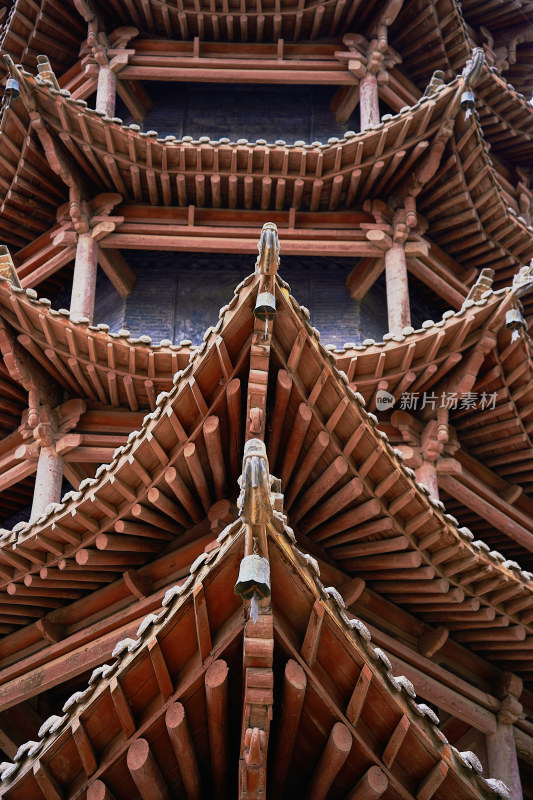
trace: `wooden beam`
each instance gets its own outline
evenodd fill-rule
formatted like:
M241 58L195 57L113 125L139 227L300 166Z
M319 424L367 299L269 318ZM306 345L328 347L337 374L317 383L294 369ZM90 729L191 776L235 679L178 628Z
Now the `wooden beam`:
M111 697L114 707L125 737L128 739L132 736L136 729L136 726L132 710L117 677L112 678L109 686Z
M151 580L133 570L128 570L123 573L123 579L130 592L139 599L147 597L153 592L153 585Z
M127 263L119 250L108 251L99 246L98 251L98 262L101 267L120 296L125 297L131 293L136 280L136 276Z
M419 258L408 258L407 263L408 271L431 289L454 309L460 309L465 299L465 295L461 294L450 282L436 274L432 268L428 266Z
M53 776L44 765L38 759L33 766L33 772L36 780L46 800L63 800L63 793L59 785Z
M337 722L333 726L323 753L312 775L309 787L306 796L306 800L325 800L333 782L347 758L352 748L352 735L348 727L341 722Z
M317 531L313 531L310 538L315 542L320 542L344 531L350 531L350 539L354 537L351 531L352 528L361 526L365 522L381 514L381 506L378 500L373 498L341 514L332 520L325 522ZM385 520L378 520L380 525L391 527L385 518ZM335 543L340 544L339 537L336 537ZM358 537L363 536L358 529Z
M533 546L533 532L527 529L468 487L452 476L442 475L439 479L439 483L446 492L472 510L482 518L489 520L512 539L530 551ZM513 508L509 505L510 514Z
M285 496L285 508L290 509L300 493L300 491L319 459L326 449L330 442L330 436L326 431L321 430L309 448L304 458L300 460L293 475Z
M449 768L448 764L441 760L428 774L421 783L416 795L416 800L430 800L446 778Z
M351 299L362 300L382 273L385 267L385 265L383 257L374 258L370 257L360 258L359 263L355 266L349 274L346 280L346 284L350 292Z
M291 658L286 665L284 673L283 691L279 716L277 746L272 774L272 797L282 798L286 780L296 742L306 692L307 680L304 670Z
M343 456L338 456L321 474L317 479L298 500L292 510L291 519L295 521L299 521L303 517L321 500L326 493L338 483L344 476L348 470L348 464L346 460Z
M533 736L527 733L516 726L514 726L514 732L517 752L518 756L529 764L533 766Z
M490 734L496 731L497 724L495 715L478 703L463 695L419 669L406 662L388 651L389 657L392 663L394 673L406 675L416 686L418 694L424 699L467 723L483 733Z
M152 101L148 93L139 81L128 79L121 71L118 75L117 86L117 93L124 103L137 124L141 124L146 114L152 106Z
M383 762L389 770L397 756L410 728L410 719L405 715L403 715L398 723L389 740L383 752L382 759Z
M340 584L338 588L347 607L350 607L356 603L366 589L366 582L360 578L356 577L349 581Z
M37 468L37 460L32 460L28 459L7 470L0 475L0 492L5 490L19 482L35 472Z
M198 765L183 705L176 701L167 710L165 716L165 722L171 743L178 763L188 800L201 800L202 794L200 771Z
M438 626L437 628L431 629L421 636L418 641L418 651L425 657L430 658L442 648L446 642L449 636L449 631L446 627Z
M49 620L43 617L35 622L35 627L46 641L50 643L57 643L65 638L65 629L60 625Z
M206 601L204 589L202 583L197 583L193 588L194 612L198 646L202 662L206 660L212 649L212 642Z
M226 396L229 427L229 446L230 474L232 481L237 481L240 472L241 452L241 387L239 378L234 378L228 384L226 388Z
M148 642L148 648L154 671L162 698L166 701L172 694L174 690L172 679L168 669L164 655L159 643L155 637L151 637Z
M47 258L45 262L35 268L21 279L21 284L24 289L33 287L48 279L60 269L75 259L76 251L75 246L69 246L60 249L54 256ZM23 263L22 268L25 268Z
M318 598L312 608L301 650L302 657L311 668L313 666L316 659L320 638L324 615L324 606Z
M147 740L143 738L139 738L130 745L127 756L127 765L134 782L143 800L172 800L165 781L154 758Z
M98 768L98 762L93 748L84 726L81 720L78 718L72 722L72 734L84 771L89 778Z
M197 504L190 491L178 472L175 467L169 467L164 474L165 480L181 505L194 523L199 523L203 516ZM174 503L169 505L167 502L168 498L161 492L153 487L156 490L152 494L151 502L161 511L167 514L170 518L175 519L186 528L189 528L190 524L182 509ZM163 502L160 497L164 498Z
M12 736L13 731L7 732L4 728L10 727L9 724L3 723L4 727L0 728L0 749L6 754L8 758L13 759L18 749L18 746L13 740L10 736L10 732Z
M377 766L372 766L366 772L346 798L346 800L377 800L384 794L388 787L388 779L384 772Z
M267 452L271 471L275 469L281 434L292 387L292 379L285 370L279 370L277 374L275 394L274 407L271 420L270 431L267 444Z
M291 475L300 453L308 429L313 415L310 407L305 403L301 403L296 414L295 420L292 426L289 438L284 449L284 458L280 475L282 486L288 486Z
M355 728L365 703L367 694L372 680L372 673L368 666L364 664L359 675L346 710L346 717Z
M262 62L263 68L243 68L236 59L234 68L219 65L212 59L199 60L201 64L197 67L189 66L158 66L152 69L146 64L138 65L133 63L122 70L120 75L129 80L145 80L150 79L167 81L240 83L244 81L256 84L268 84L352 85L355 78L348 72L340 67L334 71L328 63L323 70L308 70L300 68L298 62L290 61L280 62L287 68L281 69L279 62L274 62L275 66L269 69L268 62Z
M205 675L205 683L207 710L208 731L213 781L213 795L216 800L225 800L227 793L228 757L228 670L227 663L222 660L217 660L210 665Z
M202 504L205 514L207 514L212 504L205 473L201 464L196 445L192 442L188 442L183 449L183 455L198 495Z
M198 252L205 253L254 254L257 250L256 242L247 238L244 231L242 235L222 236L216 231L210 232L202 230L202 225L193 231L185 227L182 233L172 235L163 233L152 234L116 232L110 234L101 241L100 247L104 249L126 249L159 250L173 252ZM380 256L380 251L369 241L357 241L348 237L345 231L338 231L335 239L325 238L311 238L304 229L291 231L290 237L283 239L284 253L288 255L335 257L345 257L348 251L354 256ZM316 230L312 233L317 234Z
M87 790L87 800L115 800L114 796L109 790L106 786L104 782L100 780L97 780L90 784Z
M203 428L203 432L206 449L212 474L216 500L223 500L226 488L226 478L225 461L222 446L220 427L220 419L216 416L210 416L205 421Z

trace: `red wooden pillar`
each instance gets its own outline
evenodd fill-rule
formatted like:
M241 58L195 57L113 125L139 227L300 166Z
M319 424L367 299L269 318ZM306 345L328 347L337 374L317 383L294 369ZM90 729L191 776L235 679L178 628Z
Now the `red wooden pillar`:
M401 334L403 328L411 325L407 267L404 243L394 242L385 255L386 284L389 332L393 334Z
M39 454L30 521L36 519L46 508L51 502L60 502L63 474L63 458L57 453L53 444L49 446L41 446Z
M93 321L98 255L98 245L96 240L92 238L91 232L77 234L78 238L73 279L70 313L71 319L76 320L82 317L88 318L91 323Z
M498 722L497 732L486 736L487 753L489 772L489 776L503 781L507 785L512 800L523 800L523 795L517 757L514 729L512 724Z
M108 117L112 118L115 116L116 98L116 75L108 66L100 66L98 76L96 100L96 110L103 113Z
M378 88L377 74L368 71L360 83L360 127L362 132L371 126L379 124L380 120Z
M519 699L523 690L522 680L516 675L508 672L502 674L495 684L496 695L501 699L500 710L497 717L497 728L495 732L486 736L487 758L490 777L503 781L507 786L512 800L523 800L523 795L517 757L514 724L522 715L523 709Z

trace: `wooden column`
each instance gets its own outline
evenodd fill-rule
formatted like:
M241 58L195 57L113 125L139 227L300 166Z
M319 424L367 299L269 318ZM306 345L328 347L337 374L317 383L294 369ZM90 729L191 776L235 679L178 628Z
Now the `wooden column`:
M407 268L404 244L400 242L394 242L385 255L386 284L389 332L393 334L401 334L403 328L411 326Z
M368 72L360 83L360 128L362 132L373 125L377 125L380 121L378 87L377 75L373 73Z
M30 520L31 522L38 517L46 508L51 503L58 503L61 498L61 493L63 474L63 458L56 451L54 444L40 448L34 491Z
M504 782L508 787L512 800L523 800L523 795L517 757L514 729L512 724L503 723L499 721L496 732L486 737L487 752L489 777L498 779Z
M496 695L500 698L500 708L497 718L497 728L495 732L486 736L486 740L489 777L499 779L507 785L512 800L523 800L523 795L517 757L514 723L523 715L523 708L519 700L523 690L523 681L516 675L506 671L497 680L494 687Z
M78 234L72 290L70 313L70 319L77 320L81 317L88 318L91 323L93 319L98 255L98 245L96 240L92 238L91 232Z
M115 116L116 96L116 74L107 66L100 66L98 76L96 100L96 111L103 112L106 116L111 118Z

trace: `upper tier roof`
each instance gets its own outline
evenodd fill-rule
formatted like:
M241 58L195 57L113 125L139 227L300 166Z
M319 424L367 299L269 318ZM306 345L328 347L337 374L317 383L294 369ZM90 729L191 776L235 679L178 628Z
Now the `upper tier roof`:
M17 12L4 15L2 35L5 50L26 67L33 67L36 56L46 52L54 68L62 72L74 65L87 34L86 23L98 19L108 33L118 26L136 26L141 35L187 41L197 38L202 41L276 42L281 39L292 42L339 39L346 31L356 31L373 36L380 18L392 25L390 39L403 57L407 72L423 89L435 69L448 69L448 78L461 69L469 54L471 43L481 44L485 42L503 28L515 35L526 20L532 20L531 3L486 3L475 0L462 5L465 21L458 3L453 0L440 0L422 5L414 0L389 4L384 8L377 2L346 4L344 0L267 2L258 6L256 2L232 0L219 9L206 0L162 3L154 0L144 3L133 0L123 3L102 0L98 3L45 1L39 9L31 0L24 0L16 5ZM532 87L529 67L531 63L533 46L519 41L518 63L506 64L510 78L518 90L530 95Z
M34 107L60 151L65 145L96 192L113 190L138 203L221 208L283 208L324 213L363 204L365 198L382 197L401 190L402 178L423 166L434 142L440 138L443 118L453 119L457 115L461 83L458 79L422 98L416 104L363 133L348 133L342 140L332 139L325 145L299 143L295 145L221 141L213 142L207 137L163 140L101 116L63 90L57 91L46 81L18 72L29 109ZM497 164L490 159L480 124L474 118L464 119L462 113L457 116L454 131L441 166L419 196L419 208L430 222L430 235L471 271L490 263L504 282L533 255L532 222L521 216L520 184L514 190ZM128 237L128 226L122 222L102 246L139 247L139 237ZM49 252L48 257L61 259L65 253L61 245L62 254ZM17 173L11 179L16 188ZM156 246L165 247L159 237ZM180 233L179 225L171 234ZM151 228L145 232L161 233Z

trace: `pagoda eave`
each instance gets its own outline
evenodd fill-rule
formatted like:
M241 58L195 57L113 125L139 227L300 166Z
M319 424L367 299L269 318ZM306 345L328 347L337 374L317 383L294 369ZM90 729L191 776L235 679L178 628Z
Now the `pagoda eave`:
M278 288L276 301L284 313L278 314L272 348L273 363L292 378L293 396L284 421L298 432L299 447L303 444L301 432L317 442L320 431L330 434L317 468L294 470L294 460L283 457L278 467L287 492L287 506L300 534L319 547L349 573L355 569L358 575L378 590L423 618L446 610L452 637L469 643L474 650L490 652L496 623L502 626L498 637L510 645L519 644L529 635L529 604L516 617L501 599L520 591L529 599L529 573L516 572L515 565L470 544L471 534L457 529L454 518L440 515L440 505L426 497L424 489L412 481L412 472L404 468L374 430L375 420L360 408L333 364L327 362L335 359L315 339L303 311ZM225 384L221 391L216 374L226 362L214 344L221 329L227 346L234 350L237 330L247 329L252 292L258 281L251 276L224 313L217 330L210 332L171 392L166 407L162 396L155 413L146 417L142 431L130 436L126 446L117 450L112 464L99 470L94 480L84 481L77 494L64 498L58 509L49 508L44 516L17 533L11 551L0 548L5 584L13 584L13 595L20 581L40 567L39 551L49 540L76 541L74 547L66 546L61 555L96 573L100 570L120 571L124 564L143 563L145 556L137 550L130 552L136 537L124 540L125 550L114 551L115 532L110 537L109 551L105 543L116 511L120 525L128 527L132 504L147 503L169 514L184 514L166 493L171 485L180 502L189 503L179 476L159 442L165 440L176 458L183 448L199 492L206 479L205 467L194 466L201 428L200 420L217 408L222 398L237 389L239 368L230 373L224 365ZM448 568L459 557L465 562L462 576L447 578ZM476 596L476 582L494 579L493 600L490 590ZM462 631L460 621L466 609L470 612L475 631ZM420 579L412 583L412 570L427 566ZM249 344L237 356L237 363L244 367ZM208 399L206 386L216 383L215 400ZM354 519L358 521L357 540L352 542ZM202 488L202 504L206 513L210 509ZM45 562L53 566L58 557L51 554ZM323 502L319 499L335 487L334 493ZM373 535L379 530L384 538L374 542ZM192 442L188 442L187 430L194 430ZM373 482L376 493L361 481ZM177 449L167 442L169 434ZM457 607L457 622L451 611ZM180 398L178 418L175 404ZM80 522L87 533L78 530Z

